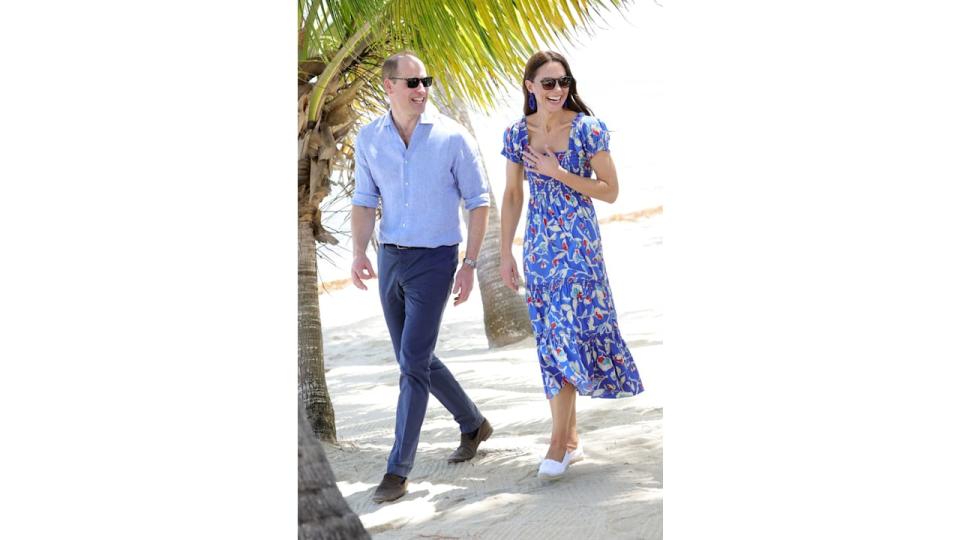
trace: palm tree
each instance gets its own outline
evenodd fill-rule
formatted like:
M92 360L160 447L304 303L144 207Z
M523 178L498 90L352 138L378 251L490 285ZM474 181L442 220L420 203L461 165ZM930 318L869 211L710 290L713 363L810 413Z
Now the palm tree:
M330 176L335 169L348 172L344 181L349 186L353 151L351 144L359 117L386 109L376 80L382 58L397 50L412 49L429 66L440 84L467 103L488 111L507 87L517 84L528 56L542 44L571 39L573 31L589 27L605 10L620 9L628 0L379 0L299 0L298 22L299 142L298 194L299 276L299 392L315 434L330 441L336 438L334 414L323 375L323 355L316 272L316 243L336 243L335 237L323 228L319 204L330 194L334 183Z
M495 194L491 191L487 226L478 257L477 276L483 307L485 333L490 347L500 347L514 343L532 335L532 326L529 319L528 309L523 297L505 285L499 275L500 255L500 217L496 201ZM455 119L468 130L472 137L476 137L465 103L458 96L450 96L438 86L439 107L443 113ZM489 180L489 176L485 166L481 160L482 174Z
M333 473L321 444L316 438L301 406L299 412L298 491L299 505L298 518L299 540L328 539L369 539L369 536L356 514L350 509L337 487Z
M485 330L489 346L500 347L514 343L532 335L532 327L524 297L505 285L499 275L500 257L500 218L495 198L491 192L488 225L481 247L477 271L483 307Z

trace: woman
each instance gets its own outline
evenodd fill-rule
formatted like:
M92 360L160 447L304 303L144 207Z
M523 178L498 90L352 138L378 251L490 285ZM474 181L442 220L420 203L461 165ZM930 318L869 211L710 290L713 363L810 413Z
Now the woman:
M605 268L593 198L612 203L617 199L618 187L616 171L609 150L609 134L604 123L597 119L577 94L576 82L564 57L556 52L540 51L528 60L524 75L524 117L505 130L503 155L508 158L501 214L501 277L509 286L518 291L519 275L511 249L523 202L523 182L526 177L530 192L523 252L528 307L535 336L545 392L551 408L553 423L551 442L538 474L543 481L561 477L569 464L584 458L576 430L575 402L577 394L603 398L627 397L644 391L632 357L620 333Z

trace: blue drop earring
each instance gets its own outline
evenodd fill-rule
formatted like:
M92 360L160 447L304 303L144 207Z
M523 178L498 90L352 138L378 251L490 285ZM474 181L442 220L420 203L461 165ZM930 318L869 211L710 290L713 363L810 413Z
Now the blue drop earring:
M530 93L529 93L528 104L529 110L530 108L532 112L537 110L537 106L536 101L534 94Z
M571 105L572 107L572 101L570 96L569 94L567 98L565 101L565 106L569 108Z

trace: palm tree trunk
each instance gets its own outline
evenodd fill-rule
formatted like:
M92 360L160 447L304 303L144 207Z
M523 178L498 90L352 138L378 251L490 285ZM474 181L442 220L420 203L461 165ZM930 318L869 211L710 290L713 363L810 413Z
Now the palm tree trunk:
M299 500L298 517L298 540L337 539L366 539L370 538L356 514L349 507L337 487L335 478L322 446L316 438L301 405L299 409L298 496Z
M523 297L505 285L499 275L500 255L500 218L493 191L489 193L491 202L485 236L482 242L478 261L477 274L483 307L485 331L489 347L499 347L515 343L533 334L527 306ZM439 99L435 101L441 112L456 119L476 139L466 107L460 99L454 96L448 96L453 105L452 109L443 103L444 99L443 90L437 87ZM489 176L481 159L482 172L489 186Z
M316 436L324 440L336 441L336 433L334 412L325 381L321 322L319 311L319 296L317 276L316 243L311 221L301 218L298 225L298 343L299 395Z
M315 434L323 440L336 441L336 432L334 411L325 380L321 322L319 311L317 264L317 244L337 244L337 238L323 227L320 205L331 192L331 175L338 157L343 157L341 145L356 123L357 115L353 107L354 100L368 80L358 75L351 80L346 74L353 62L361 62L365 56L354 57L344 65L345 52L337 55L340 72L332 79L329 63L322 70L328 79L323 91L318 92L314 84L302 79L298 87L299 104L298 225L298 337L299 394ZM308 113L314 105L320 108L320 121L312 120ZM319 62L301 63L300 72L318 68ZM350 40L344 51L365 41L359 38Z
M514 343L532 335L532 326L530 321L528 308L523 297L504 284L499 274L500 258L500 217L495 198L491 191L490 196L490 207L486 232L481 248L477 271L484 313L484 324L489 347L499 347Z

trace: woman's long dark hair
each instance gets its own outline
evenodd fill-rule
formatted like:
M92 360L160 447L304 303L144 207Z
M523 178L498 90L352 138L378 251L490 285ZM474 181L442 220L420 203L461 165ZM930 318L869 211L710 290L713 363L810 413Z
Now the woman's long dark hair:
M559 53L552 51L539 51L531 56L526 65L524 73L524 81L528 80L532 82L536 72L541 66L549 62L554 61L561 63L563 65L566 75L573 77L567 60ZM588 115L592 116L592 112L583 101L577 93L576 79L575 78L569 88L568 97L564 103L563 108ZM524 84L522 84L524 103L523 108L525 117L532 114L537 110L529 107L529 92Z

